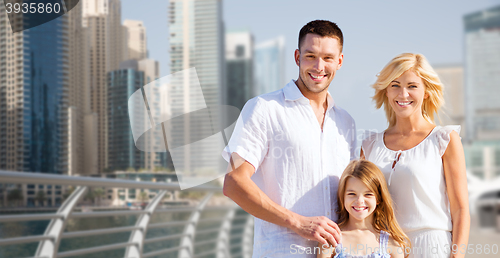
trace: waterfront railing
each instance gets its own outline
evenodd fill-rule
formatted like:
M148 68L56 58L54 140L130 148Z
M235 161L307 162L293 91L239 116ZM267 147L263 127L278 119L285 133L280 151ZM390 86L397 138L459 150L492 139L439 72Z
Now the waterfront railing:
M170 183L138 182L139 181L86 177L80 177L38 173L0 171L0 184L40 184L70 186L74 187L74 191L66 198L60 207L53 213L4 214L0 216L0 225L11 223L31 222L49 220L43 234L25 235L14 237L5 237L0 234L0 248L13 245L31 244L36 243L37 247L32 257L40 258L71 257L97 257L99 253L103 253L112 250L124 250L124 258L139 257L177 257L181 258L194 257L251 257L253 236L253 217L233 203L226 205L208 205L213 196L221 194L221 188L213 186L198 186L184 191L203 192L204 196L198 202L176 206L161 205L162 200L167 193L180 190L178 184ZM157 194L148 203L142 210L125 209L120 210L112 209L108 210L98 209L85 210L78 207L90 187L142 189L158 190ZM133 218L133 225L97 228L67 231L68 221L78 219L97 219L106 217L118 218L122 217ZM61 241L66 241L75 238L90 238L116 233L129 233L128 240L122 242L77 248L60 250ZM165 234L147 234L148 230L170 229L175 227L179 230L170 230ZM153 218L164 214L170 214L167 221L154 220Z

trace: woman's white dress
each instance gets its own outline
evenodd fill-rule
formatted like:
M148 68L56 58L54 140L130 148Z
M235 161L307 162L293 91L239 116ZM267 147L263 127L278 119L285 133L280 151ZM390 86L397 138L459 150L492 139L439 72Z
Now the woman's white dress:
M362 141L362 148L366 159L376 164L384 174L394 203L397 221L410 239L412 246L410 257L450 257L452 224L442 160L442 156L445 152L450 140L450 135L452 131L460 132L460 126L436 126L426 138L413 148L406 150L392 150L386 147L384 141L384 132L378 133L371 133Z

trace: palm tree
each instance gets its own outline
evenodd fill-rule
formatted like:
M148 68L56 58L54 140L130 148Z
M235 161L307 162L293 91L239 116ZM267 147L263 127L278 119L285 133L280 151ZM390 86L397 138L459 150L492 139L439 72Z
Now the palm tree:
M43 190L39 190L36 195L35 198L35 199L38 203L40 206L44 206L44 201L45 203L46 197L45 192Z
M13 201L15 206L19 206L19 201L22 201L23 199L22 189L16 188L8 192L7 198L9 202Z
M137 199L141 202L147 202L149 200L149 196L148 195L145 191L141 191L138 196Z
M100 206L100 202L102 197L105 195L105 191L101 188L97 188L93 190L93 195L96 200L97 198L97 205Z

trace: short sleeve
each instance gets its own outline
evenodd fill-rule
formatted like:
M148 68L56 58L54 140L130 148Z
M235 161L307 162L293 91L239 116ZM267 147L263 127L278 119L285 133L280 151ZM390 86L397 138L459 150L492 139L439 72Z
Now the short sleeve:
M372 131L366 130L363 135L364 135L361 146L361 148L363 151L365 158L368 159L369 155L370 154L374 144L376 142L377 138L380 134L376 132Z
M338 116L337 125L342 132L341 133L349 144L350 161L359 157L357 152L357 134L355 121L349 113L345 110L339 107L335 106L334 108L335 112Z
M263 160L267 152L268 148L267 126L265 114L266 114L265 106L262 100L257 97L248 101L243 108L237 121L233 132L228 144L224 149L222 153L223 158L229 163L231 153L236 153L255 167L256 171Z
M443 156L445 152L450 141L450 135L452 131L456 131L459 135L460 134L461 126L459 125L449 125L441 128L439 130L436 134L438 144L439 148L439 152L440 156Z
M356 153L357 145L356 124L355 126L355 124L354 119L350 119L352 120L352 130L353 134L351 138L350 149L350 160L355 160L353 159L359 158L358 155L358 153Z

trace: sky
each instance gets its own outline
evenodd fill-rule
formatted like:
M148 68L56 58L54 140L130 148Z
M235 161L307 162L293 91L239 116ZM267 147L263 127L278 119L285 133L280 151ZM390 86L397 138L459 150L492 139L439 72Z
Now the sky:
M382 110L376 110L371 98L373 91L370 85L374 83L377 73L395 56L406 51L425 55L432 65L462 64L464 59L463 26L463 15L500 5L500 0L433 0L410 1L396 0L366 0L322 1L310 2L302 0L224 0L223 5L223 18L226 29L248 29L254 36L255 44L282 35L286 42L286 81L298 78L298 69L293 60L293 54L297 46L297 39L300 28L308 22L317 19L325 19L335 22L342 29L344 36L344 65L337 73L329 89L337 105L348 111L355 119L358 130L366 129L382 131L388 126ZM168 37L167 14L168 0L122 0L122 19L142 20L147 30L149 57L158 60L160 64L161 76L168 75Z

